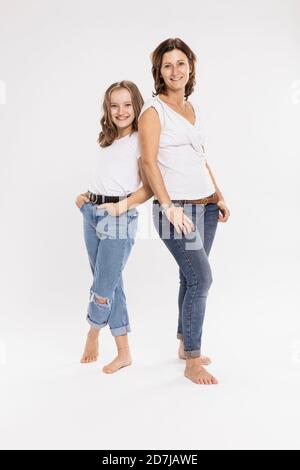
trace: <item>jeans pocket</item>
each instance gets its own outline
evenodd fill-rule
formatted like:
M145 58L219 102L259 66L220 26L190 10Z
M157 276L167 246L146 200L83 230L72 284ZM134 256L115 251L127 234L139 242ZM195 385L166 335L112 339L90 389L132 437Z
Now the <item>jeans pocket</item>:
M94 220L93 213L93 204L90 202L86 202L88 203L84 203L79 209L85 219L86 218L90 220Z
M129 238L131 239L135 238L136 230L137 232L138 211L134 208L130 209L119 216L117 221L119 236L120 238L125 239Z
M95 215L97 216L101 216L101 217L105 215L106 214L108 214L107 209L101 207L96 205L95 208Z
M90 203L83 203L81 207L79 209L82 213L83 211L87 205L88 204Z
M127 211L123 213L119 216L114 216L109 214L105 209L97 210L97 216L96 231L98 238L103 239L107 238L116 239L134 239L137 229L138 215L139 215L138 211L134 208Z
M136 208L131 208L133 209L129 209L127 212L127 217L134 218L138 217L138 213L139 214Z

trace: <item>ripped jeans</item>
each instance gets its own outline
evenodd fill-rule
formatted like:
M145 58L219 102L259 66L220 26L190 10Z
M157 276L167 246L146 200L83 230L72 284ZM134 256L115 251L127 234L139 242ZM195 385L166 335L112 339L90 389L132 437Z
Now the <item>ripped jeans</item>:
M89 202L82 205L80 209L83 215L84 238L87 250L90 265L93 275L93 281L90 291L90 296L87 313L87 320L90 325L95 328L102 328L108 324L113 336L118 336L126 334L130 329L127 307L123 284L122 273L134 243L137 228L138 212L135 208L128 211L117 217L109 215L106 210ZM99 298L106 301L104 303L99 303Z
M193 222L196 227L196 231L186 235L177 233L173 224L169 222L166 216L160 212L160 208L159 204L153 203L153 222L160 237L178 264L180 285L178 299L178 304L179 312L178 319L177 338L183 340L185 353L186 357L199 357L201 353L202 332L208 293L213 280L210 264L208 258L215 235L218 223L219 209L216 203L203 204L179 203L174 204L183 207L185 213Z

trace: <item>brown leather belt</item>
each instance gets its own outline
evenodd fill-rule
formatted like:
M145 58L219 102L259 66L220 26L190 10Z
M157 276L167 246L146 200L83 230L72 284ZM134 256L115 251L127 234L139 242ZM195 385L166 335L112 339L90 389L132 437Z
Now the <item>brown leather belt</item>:
M211 195L207 197L199 199L191 200L172 200L173 203L188 204L201 204L205 205L211 203L217 203L219 200L219 198L216 192ZM159 203L159 201L158 200L154 200L153 203Z
M211 195L207 197L201 199L191 200L182 200L183 203L197 204L201 204L205 205L211 203L217 203L219 200L219 198L216 192ZM173 201L174 203L178 201Z

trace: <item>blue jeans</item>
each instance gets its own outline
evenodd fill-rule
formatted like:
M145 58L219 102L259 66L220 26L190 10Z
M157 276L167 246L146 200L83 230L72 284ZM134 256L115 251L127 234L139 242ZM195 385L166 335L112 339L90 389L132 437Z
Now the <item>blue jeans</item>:
M87 320L90 325L95 328L102 328L108 324L113 336L118 336L123 335L130 331L129 321L126 300L123 283L122 272L127 261L133 245L137 228L138 214L137 209L131 209L118 217L110 216L105 209L100 208L90 202L82 205L80 209L83 215L84 238L87 250L90 265L93 275L93 281L90 291L90 296L87 314ZM99 297L105 299L106 303L100 303L96 301Z
M175 203L175 205L180 205L184 208L184 212L193 222L196 228L195 231L187 235L177 233L172 223L169 222L165 215L160 212L159 204L153 203L153 218L154 224L159 235L175 259L179 267L180 286L178 300L179 313L178 322L177 337L183 340L185 353L187 357L199 357L201 354L201 345L203 324L205 315L206 302L209 290L212 283L212 273L208 258L216 232L218 221L219 209L217 204L211 203L206 205L200 204L191 204Z

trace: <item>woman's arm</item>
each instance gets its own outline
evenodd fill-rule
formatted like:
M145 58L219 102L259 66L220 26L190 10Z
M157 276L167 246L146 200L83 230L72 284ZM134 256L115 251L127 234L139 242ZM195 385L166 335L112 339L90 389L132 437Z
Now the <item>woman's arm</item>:
M229 219L230 213L229 208L228 208L223 195L216 182L216 180L214 176L210 167L206 161L205 163L208 170L211 178L213 182L215 189L216 192L219 198L219 200L217 204L220 210L221 214L218 219L221 222L225 222Z
M139 121L139 134L142 156L141 158L142 162L142 167L148 182L152 189L155 196L159 201L161 205L165 204L168 205L172 202L168 194L159 168L157 162L157 155L159 146L160 134L161 131L160 122L157 112L154 108L148 108L142 115Z
M205 163L208 170L214 185L215 189L216 192L219 198L219 200L225 203L225 201L224 197L219 188L216 182L216 180L209 165L208 164L206 160Z
M157 155L159 147L160 135L161 130L159 117L156 110L152 107L143 112L143 113L139 120L139 134L142 157L142 166L147 180L155 196L158 200L167 218L174 226L177 232L190 233L194 228L192 221L185 215L182 208L174 206L168 193L163 180L157 161Z

